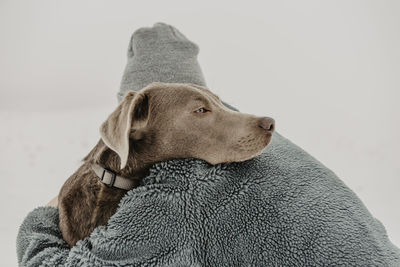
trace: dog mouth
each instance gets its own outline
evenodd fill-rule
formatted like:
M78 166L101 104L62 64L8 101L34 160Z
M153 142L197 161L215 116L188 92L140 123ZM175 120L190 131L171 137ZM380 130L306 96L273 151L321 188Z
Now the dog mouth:
M264 150L270 143L272 139L272 132L270 133L265 133L257 138L250 138L245 141L242 141L238 143L235 147L235 152L236 156L237 157L233 156L233 160L226 161L229 162L241 162L249 160L261 154Z
M266 146L264 147L258 151L257 151L250 155L246 157L240 158L233 161L229 161L232 162L242 162L253 159L254 158L260 155L264 150Z
M263 134L257 133L249 134L240 138L232 145L227 147L227 151L231 152L223 155L219 155L219 157L211 159L206 157L202 159L213 165L219 164L223 164L237 162L243 162L259 156L270 143L271 142L273 133L272 132L262 133Z

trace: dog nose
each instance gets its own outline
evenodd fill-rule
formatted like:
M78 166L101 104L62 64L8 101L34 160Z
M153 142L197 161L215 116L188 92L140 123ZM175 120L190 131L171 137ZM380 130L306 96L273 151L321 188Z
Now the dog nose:
M259 127L264 129L268 132L272 133L273 132L275 127L275 123L274 119L267 117L263 117L259 119L258 124Z

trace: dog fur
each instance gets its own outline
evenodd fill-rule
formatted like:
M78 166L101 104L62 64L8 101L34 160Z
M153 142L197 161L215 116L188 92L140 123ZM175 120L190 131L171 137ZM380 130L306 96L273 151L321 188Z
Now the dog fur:
M104 225L115 212L119 202L127 190L107 187L99 179L92 169L92 165L96 163L124 177L134 180L137 187L153 163L179 158L198 158L213 164L244 161L254 157L261 153L271 140L274 124L273 119L236 112L225 107L217 96L205 88L190 84L158 83L153 83L139 92L129 91L121 103L102 125L100 129L101 138L89 154L84 158L82 166L65 182L59 194L59 227L65 240L70 246L74 246L76 242L88 236L97 226Z

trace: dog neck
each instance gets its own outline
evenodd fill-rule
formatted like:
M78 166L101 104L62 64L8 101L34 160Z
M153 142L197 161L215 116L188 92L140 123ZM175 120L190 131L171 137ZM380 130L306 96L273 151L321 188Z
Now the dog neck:
M100 139L96 146L92 150L84 159L84 162L93 166L98 165L105 169L109 170L117 175L128 179L137 181L137 184L139 184L140 180L145 177L148 173L149 166L139 159L141 158L133 152L129 154L128 161L125 167L121 171L120 166L120 159L118 155L104 144L104 142Z

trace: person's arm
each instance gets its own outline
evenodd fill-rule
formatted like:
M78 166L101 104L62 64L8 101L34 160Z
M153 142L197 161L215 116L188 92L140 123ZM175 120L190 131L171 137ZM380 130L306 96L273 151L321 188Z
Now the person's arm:
M58 227L58 209L51 206L37 208L29 213L20 227L17 239L17 252L18 262L20 266L57 266L64 265L68 256L70 249L67 243L63 239Z
M89 237L79 241L74 247L70 248L63 239L58 227L58 209L50 206L37 208L28 214L20 228L17 240L17 250L19 266L134 266L164 265L173 262L185 262L187 254L180 251L188 251L186 247L176 250L171 248L176 246L178 241L182 241L180 245L187 244L180 229L185 213L180 213L183 201L178 201L175 191L179 193L180 188L170 185L155 185L138 189L133 193L127 195L121 202L117 211L111 218L107 226L101 226L95 229ZM172 197L175 204L171 206L171 198L165 198L165 194L171 193L171 187L173 193ZM160 224L164 230L159 232ZM126 218L136 218L130 220Z

